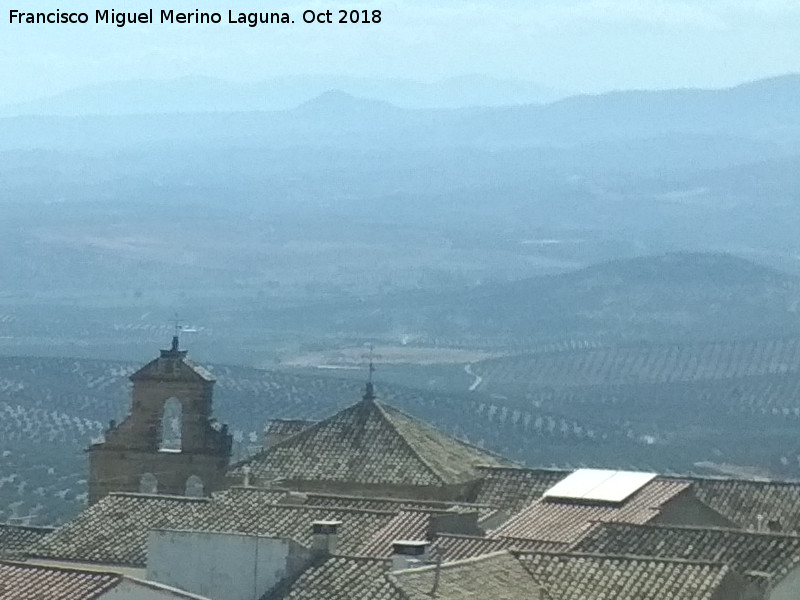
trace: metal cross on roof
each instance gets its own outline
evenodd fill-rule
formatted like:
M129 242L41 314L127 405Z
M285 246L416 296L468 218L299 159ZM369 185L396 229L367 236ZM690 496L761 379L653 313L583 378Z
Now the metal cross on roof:
M370 400L375 399L373 381L373 374L375 371L374 360L374 356L373 352L374 348L371 343L369 346L369 352L367 355L363 355L364 358L368 358L368 379L366 385L365 393L363 397L364 400Z

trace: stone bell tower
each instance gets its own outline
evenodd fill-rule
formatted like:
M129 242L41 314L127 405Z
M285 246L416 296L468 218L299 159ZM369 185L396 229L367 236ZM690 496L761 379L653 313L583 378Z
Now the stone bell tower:
M112 491L121 491L195 496L206 495L223 487L231 452L232 439L225 426L218 427L211 417L214 379L209 372L186 359L187 351L179 349L179 340L176 334L169 350L161 350L160 356L129 376L133 384L131 411L119 425L112 421L103 441L89 447L89 503L93 503Z

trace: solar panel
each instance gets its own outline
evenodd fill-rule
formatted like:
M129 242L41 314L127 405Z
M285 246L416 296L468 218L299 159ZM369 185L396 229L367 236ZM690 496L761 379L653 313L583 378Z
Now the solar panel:
M545 492L543 497L554 499L583 500L591 502L599 502L618 503L622 502L654 479L657 475L652 473L595 469L579 469L566 477Z

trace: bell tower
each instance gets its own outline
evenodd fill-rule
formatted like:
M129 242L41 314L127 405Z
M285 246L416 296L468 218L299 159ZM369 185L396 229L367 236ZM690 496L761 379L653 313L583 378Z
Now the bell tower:
M93 503L112 491L121 491L195 496L206 495L223 487L231 452L232 439L225 426L218 427L212 419L212 396L215 380L209 372L187 360L187 351L179 349L179 337L175 335L170 349L161 351L159 356L131 375L130 379L133 384L131 411L119 425L112 421L103 441L89 447L89 504Z

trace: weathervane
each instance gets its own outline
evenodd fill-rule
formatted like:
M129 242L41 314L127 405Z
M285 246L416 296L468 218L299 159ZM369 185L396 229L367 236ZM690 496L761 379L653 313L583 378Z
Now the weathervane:
M182 329L182 325L177 312L176 312L172 321L174 328L174 333L172 341L172 351L177 351L179 347L179 336Z
M174 327L174 334L176 337L179 336L180 332L182 328L182 324L179 318L179 316L177 312L174 315L172 322Z

